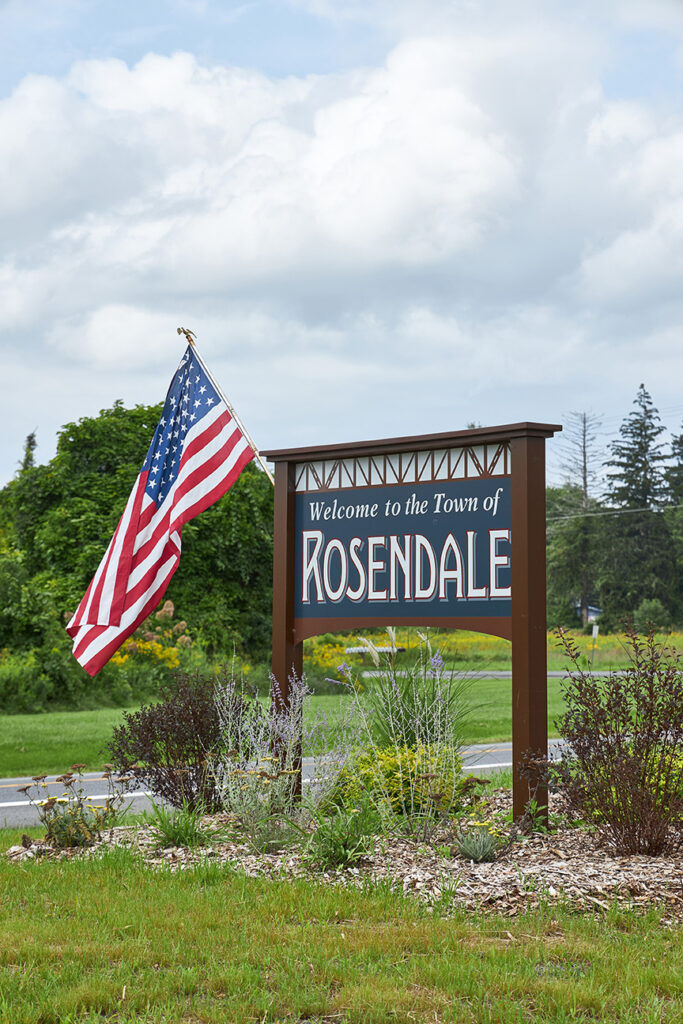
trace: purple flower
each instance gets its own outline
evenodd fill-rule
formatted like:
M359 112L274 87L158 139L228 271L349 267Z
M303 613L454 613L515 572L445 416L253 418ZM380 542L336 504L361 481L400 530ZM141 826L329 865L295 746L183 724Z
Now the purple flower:
M430 658L430 663L432 667L432 674L436 675L443 669L444 665L444 661L439 651L438 651Z
M348 677L351 673L351 666L345 662L343 662L337 666L337 671L340 675Z

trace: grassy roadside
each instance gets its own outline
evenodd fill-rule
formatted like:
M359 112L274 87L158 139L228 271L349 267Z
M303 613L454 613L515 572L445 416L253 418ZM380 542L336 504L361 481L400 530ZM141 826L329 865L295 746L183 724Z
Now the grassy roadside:
M0 776L30 775L39 772L61 772L73 762L85 762L89 769L98 770L105 759L103 751L114 726L121 721L122 709L99 709L94 711L56 712L39 715L0 716ZM430 637L433 649L441 650L448 666L461 673L510 669L510 643L497 637L454 630L445 631L431 630ZM511 738L511 684L509 680L474 680L470 692L474 707L465 741L472 743L506 742ZM346 655L347 647L358 641L350 635L323 635L306 641L306 666L313 676L338 675L337 666L348 659L358 671L370 667L359 655ZM621 636L613 634L599 636L594 653L594 668L604 670L622 667L628 662ZM551 679L548 684L548 718L550 736L555 735L554 722L562 712L561 680ZM310 702L310 716L322 710L333 720L344 706L341 695L316 695ZM405 665L413 659L420 641L417 629L404 628L397 631L397 643L406 646ZM558 651L556 638L551 632L548 636L548 670L566 669L566 660ZM593 655L593 639L576 632L574 638L581 651L582 663L588 666ZM662 636L662 642L683 651L683 633ZM386 643L386 632L378 630L366 632L378 643Z
M448 630L435 628L422 630L414 627L396 627L396 644L405 651L398 655L398 666L407 665L414 661L421 642L420 637L428 634L432 650L441 652L447 667L459 671L473 670L478 671L511 670L511 643L496 636L459 630ZM337 678L336 667L343 661L357 668L363 664L369 668L369 660L357 654L347 654L347 648L358 644L358 638L354 633L344 634L324 634L304 641L304 655L307 671ZM594 641L591 635L575 630L569 632L579 651L582 667L592 666L597 670L613 670L627 665L628 655L620 633L602 634ZM554 631L550 630L547 636L548 671L564 671L567 667L567 659ZM658 639L667 646L683 652L683 633L660 634ZM379 646L388 644L387 631L376 629L359 631Z
M99 769L106 758L103 753L115 725L121 723L122 709L99 709L94 711L48 713L37 715L0 716L0 777L12 777L47 772L60 772L75 762L85 763L90 771ZM466 743L481 743L508 741L511 737L511 680L475 680L469 695L474 706L468 725ZM345 698L341 696L320 695L310 698L309 716L324 712L332 722L343 710ZM554 736L553 722L562 711L560 680L550 679L549 684L549 727Z
M551 1024L591 1020L637 1024L680 1021L683 1010L683 946L680 934L658 926L656 913L644 918L615 909L600 917L580 916L550 907L516 919L458 913L444 920L384 885L367 885L364 891L349 891L311 881L274 881L207 864L181 872L152 871L120 849L100 859L17 865L0 862L0 966L0 1021L15 1024L79 1024L99 1020L162 1024L174 1022L336 1021L361 1024L416 1021L515 1024L536 1020Z

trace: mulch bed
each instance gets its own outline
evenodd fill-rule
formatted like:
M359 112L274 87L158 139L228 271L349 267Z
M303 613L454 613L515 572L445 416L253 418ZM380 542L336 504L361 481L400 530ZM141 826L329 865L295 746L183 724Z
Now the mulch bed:
M642 912L657 906L663 924L683 924L683 851L657 857L613 855L597 831L566 827L553 832L520 837L493 863L476 863L437 852L435 845L449 846L449 834L437 837L433 847L404 837L391 837L377 844L376 851L354 867L323 872L308 865L297 850L288 849L280 853L254 854L247 845L217 839L210 847L160 849L153 826L121 827L106 831L97 845L85 851L54 851L39 842L27 840L24 846L10 848L7 855L16 862L41 856L49 858L97 855L101 850L119 845L133 849L150 865L182 869L208 860L233 866L251 876L314 878L336 885L362 886L369 880L389 880L396 889L421 900L447 914L448 908L496 912L512 917L543 905L559 904L583 911L605 911L615 904ZM489 802L496 811L504 811L510 803L510 794L498 793ZM207 826L223 824L220 816L206 819Z

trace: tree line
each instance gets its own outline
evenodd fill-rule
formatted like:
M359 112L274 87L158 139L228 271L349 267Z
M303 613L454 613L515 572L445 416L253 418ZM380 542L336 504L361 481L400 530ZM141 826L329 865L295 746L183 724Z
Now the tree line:
M140 649L124 668L107 665L100 681L91 682L71 657L71 644L64 627L94 574L136 478L161 411L161 405L126 408L119 402L97 415L66 424L59 433L55 457L45 464L36 464L36 437L28 436L16 477L0 491L0 708L37 709L54 702L77 706L100 690L122 702L138 697L149 683L150 671ZM565 430L565 483L547 490L548 580L548 625L580 626L588 621L590 608L598 608L603 628L619 628L626 617L639 624L651 621L660 627L683 621L683 432L664 445L665 426L643 385L604 460L597 440L598 418L588 413L571 414ZM184 528L182 560L165 596L176 608L194 648L215 661L238 655L263 664L269 661L271 623L273 496L270 481L251 463L226 496ZM172 661L156 646L157 662L169 666Z
M140 468L162 410L161 405L126 408L119 402L97 415L66 424L59 433L55 457L45 464L35 465L36 437L28 436L18 474L0 492L0 709L38 709L51 702L80 707L92 695L119 692L114 702L127 702L149 689L150 670L163 668L163 650L156 646L157 659L137 657L138 673L134 675L132 661L119 671L110 663L92 682L73 659L65 625L79 603L115 529ZM272 588L273 488L263 472L250 463L226 496L184 527L182 559L165 595L178 611L194 648L217 660L228 659L236 652L264 662L269 655Z
M565 428L564 457L565 484L547 489L548 624L570 626L588 623L590 609L595 609L603 629L618 629L626 618L642 629L650 622L659 628L683 621L683 433L674 434L668 447L664 441L665 427L647 389L641 383L629 415L622 422L618 436L607 445L605 457L599 439L600 417L586 413L572 413Z

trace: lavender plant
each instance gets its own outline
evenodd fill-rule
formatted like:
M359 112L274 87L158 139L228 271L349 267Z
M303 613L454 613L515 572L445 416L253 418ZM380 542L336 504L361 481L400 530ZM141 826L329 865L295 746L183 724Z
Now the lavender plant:
M390 641L389 653L381 655L370 639L359 638L359 642L367 649L376 670L369 686L364 690L354 687L355 693L365 693L364 710L377 748L400 745L414 748L421 744L426 746L445 743L456 749L462 748L463 727L471 708L468 695L470 680L467 675L448 670L439 651L434 651L428 634L418 633L419 645L415 662L399 670L396 661L396 632L389 626L387 633Z
M219 750L227 753L207 757L208 770L222 807L232 816L233 823L254 849L260 852L274 849L294 840L315 816L316 809L325 799L348 756L347 730L343 723L335 722L336 745L330 750L328 732L329 724L324 715L318 715L308 727L303 727L305 702L312 692L304 679L291 676L286 701L275 679L270 710L248 719L239 716L233 694L234 680L225 680L223 686L216 690L216 705L221 734ZM314 778L303 798L299 788L302 758L302 745L314 753Z

